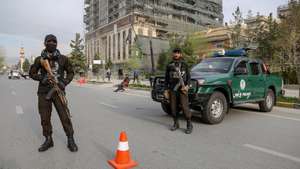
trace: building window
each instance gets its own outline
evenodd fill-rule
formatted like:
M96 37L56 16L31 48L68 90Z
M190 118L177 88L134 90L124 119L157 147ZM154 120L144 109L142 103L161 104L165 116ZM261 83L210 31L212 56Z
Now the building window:
M126 46L127 42L126 37L126 31L123 31L123 60L127 59L126 58Z
M149 29L148 30L148 36L153 37L153 32L151 28Z
M115 60L115 56L116 46L116 38L114 33L113 38L113 51L112 56L113 54L113 60Z
M128 53L128 58L132 57L131 56L131 52L132 48L131 50L132 46L131 47L132 43L132 30L131 27L128 31L128 40L129 38L128 42L129 46Z
M109 36L108 41L108 57L111 58L111 36Z
M138 29L138 34L141 35L143 35L143 29L141 28Z

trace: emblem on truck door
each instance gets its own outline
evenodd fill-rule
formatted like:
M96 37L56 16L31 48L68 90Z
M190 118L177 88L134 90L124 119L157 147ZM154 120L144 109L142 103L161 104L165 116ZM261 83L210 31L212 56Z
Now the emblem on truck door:
M245 90L246 86L246 83L244 79L243 78L240 82L240 86L241 90Z

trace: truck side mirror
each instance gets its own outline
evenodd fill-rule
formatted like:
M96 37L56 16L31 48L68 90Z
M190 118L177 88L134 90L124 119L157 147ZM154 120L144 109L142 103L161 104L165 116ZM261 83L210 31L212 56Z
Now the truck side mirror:
M234 72L234 75L244 75L248 73L247 70L247 68L241 67L237 67Z

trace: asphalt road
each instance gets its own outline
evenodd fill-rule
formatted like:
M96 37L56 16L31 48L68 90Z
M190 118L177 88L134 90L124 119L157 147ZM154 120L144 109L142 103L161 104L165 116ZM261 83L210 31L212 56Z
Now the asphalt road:
M53 112L52 121L54 132L53 136L55 146L46 152L40 154L37 150L43 140L37 108L37 97L36 93L37 83L30 80L9 80L5 77L0 77L0 169L109 169L108 160L113 158L117 145L120 131L125 130L128 134L130 149L133 159L137 161L140 169L300 169L300 110L275 108L272 113L266 114L258 112L256 105L248 105L232 109L222 123L214 126L203 124L198 118L194 118L194 131L192 135L187 135L181 130L174 132L168 130L173 120L162 111L159 104L152 101L148 92L130 90L123 93L112 93L113 88L108 85L101 86L87 85L81 87L74 83L67 88L67 96L69 100L75 132L75 137L80 150L76 153L70 153L66 146L66 138L56 112ZM185 123L183 119L180 127L185 128Z

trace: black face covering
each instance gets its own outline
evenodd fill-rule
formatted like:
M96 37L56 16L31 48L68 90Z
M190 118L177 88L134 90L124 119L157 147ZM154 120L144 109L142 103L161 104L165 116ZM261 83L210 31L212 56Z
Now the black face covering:
M55 36L51 34L50 34L46 36L45 39L44 43L45 43L46 50L50 53L52 53L56 51L57 45L57 40L56 36Z
M51 53L55 52L57 47L57 44L53 44L47 43L46 43L45 47L46 45L46 50Z

